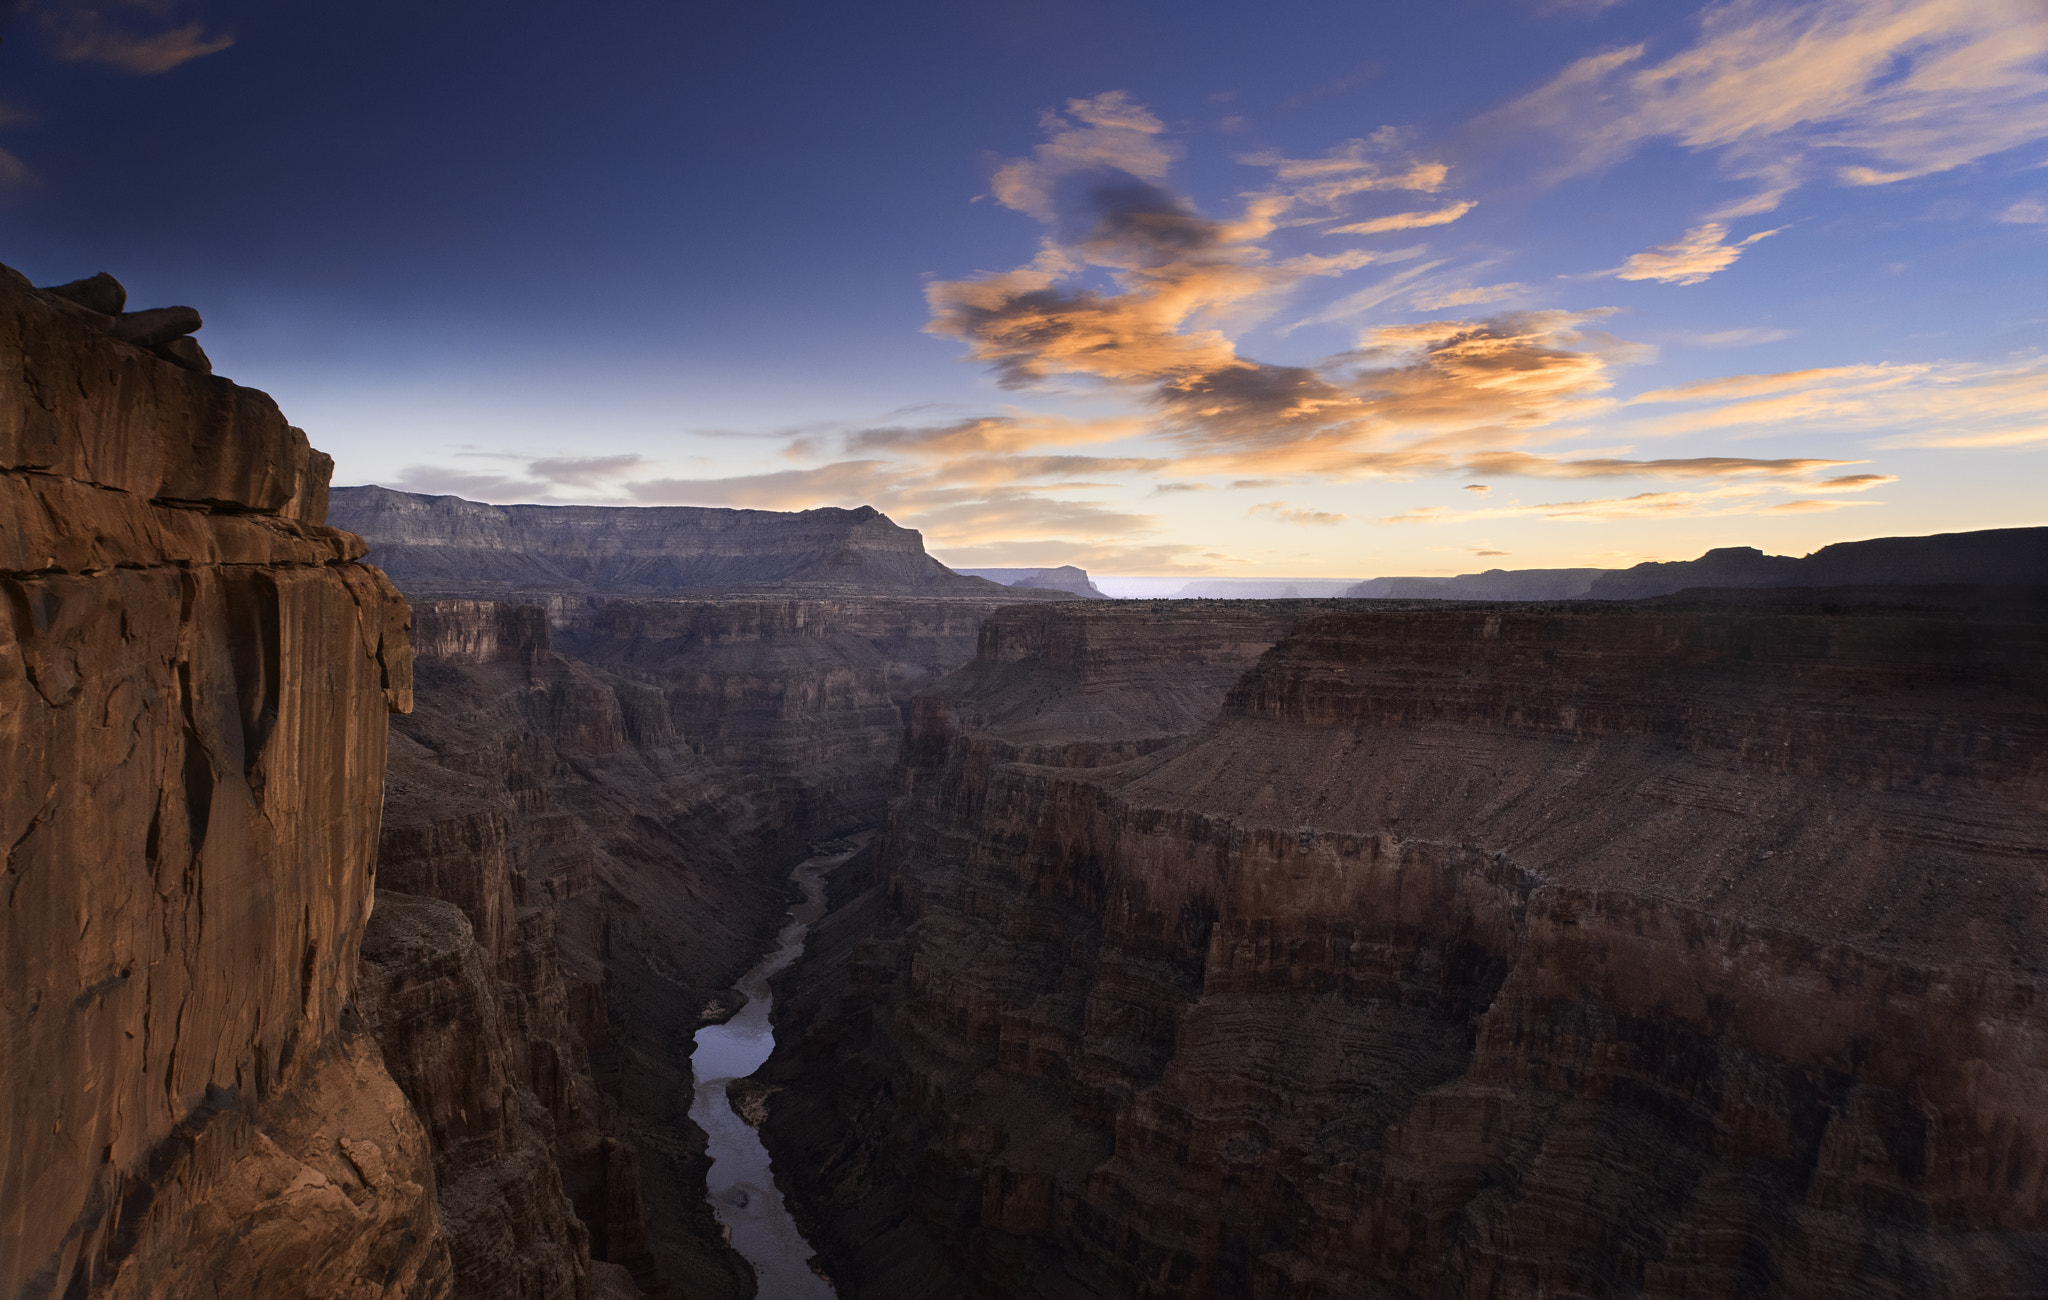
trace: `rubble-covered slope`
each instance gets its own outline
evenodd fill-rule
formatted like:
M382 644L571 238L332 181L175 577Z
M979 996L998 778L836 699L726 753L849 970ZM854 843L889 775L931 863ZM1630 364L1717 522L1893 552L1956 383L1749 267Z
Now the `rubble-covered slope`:
M786 986L766 1135L799 1215L848 1295L1399 1297L1626 1296L2041 1296L2048 1273L2048 1061L2043 940L2048 937L2048 615L2037 593L1971 600L1899 592L1722 603L1406 608L1310 615L1260 660L1196 734L1137 756L1100 746L1081 709L1059 745L1060 688L1018 710L996 655L1026 611L992 618L977 663L923 697L868 892L828 920ZM1177 691L1185 676L1171 635L1151 669L1127 659L1124 694ZM1097 612L1069 606L1070 639L1091 636Z
M0 734L0 842L6 845L0 976L0 1295L85 1297L438 1296L448 1293L450 1260L438 1226L426 1137L349 1008L371 895L388 717L411 702L406 606L349 535L321 526L330 464L263 394L208 375L193 357L166 359L121 335L144 312L112 317L37 291L0 267Z

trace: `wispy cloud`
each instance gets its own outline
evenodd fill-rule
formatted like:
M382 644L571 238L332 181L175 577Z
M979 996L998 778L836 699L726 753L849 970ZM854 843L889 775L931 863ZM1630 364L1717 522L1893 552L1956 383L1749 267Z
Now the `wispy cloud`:
M1639 394L1629 404L1691 405L1692 409L1654 417L1641 431L1653 436L1753 430L1777 433L1810 429L1859 432L1879 437L1881 447L2000 448L2048 442L2048 360L2035 358L2004 364L1954 363L1885 364L1811 369L1772 374L1734 376Z
M1791 337L1793 331L1777 328L1757 327L1708 332L1694 336L1688 341L1701 346L1715 348L1726 348L1750 346L1780 341Z
M1653 59L1643 43L1582 58L1538 90L1491 116L1502 127L1539 126L1567 143L1560 175L1601 168L1658 139L1720 155L1729 174L1757 184L1751 199L1722 211L1723 218L1770 210L1786 191L1823 170L1850 185L1886 184L1946 170L2048 136L2048 28L2037 0L1823 0L1793 5L1756 0L1734 0L1702 10L1695 41L1666 57Z
M1737 260L1743 249L1780 232L1784 227L1754 233L1734 243L1727 243L1728 228L1719 222L1709 222L1691 229L1679 240L1631 255L1623 265L1609 273L1620 279L1634 281L1650 280L1683 285L1702 283Z
M1717 456L1639 460L1606 457L1571 459L1557 459L1516 452L1488 452L1466 457L1462 467L1470 473L1492 476L1522 476L1548 478L1644 477L1667 478L1734 478L1796 476L1859 462L1810 458L1749 458ZM1858 477L1878 479L1884 476L1867 475Z
M1410 295L1408 302L1420 311L1438 311L1499 301L1526 293L1529 287L1516 281L1491 285L1461 287L1436 290L1418 290Z
M1570 522L1607 522L1652 519L1725 517L1737 515L1816 512L1883 503L1802 498L1793 500L1764 496L1755 488L1732 487L1705 491L1656 491L1611 498L1598 498L1527 505L1516 504L1461 510L1438 506L1420 507L1377 520L1383 524L1445 524L1523 518Z
M165 14L167 4L115 3L108 5L31 0L21 8L45 34L54 57L63 62L97 63L137 75L160 74L196 59L223 51L234 44L234 36L227 32L209 32L204 21L193 21L169 28L138 30L138 20Z
M1323 511L1298 506L1286 501L1270 501L1257 504L1248 509L1247 514L1254 517L1266 517L1282 523L1320 525L1333 525L1343 523L1349 518L1347 514Z
M1468 213L1477 205L1474 201L1466 200L1436 210L1404 212L1331 228L1324 233L1334 235L1367 235L1437 226L1454 222Z

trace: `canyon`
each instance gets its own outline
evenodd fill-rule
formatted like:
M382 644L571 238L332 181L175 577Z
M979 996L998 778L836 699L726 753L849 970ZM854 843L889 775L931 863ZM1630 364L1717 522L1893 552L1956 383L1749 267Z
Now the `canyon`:
M749 1296L755 1282L705 1203L706 1134L690 1120L692 1035L737 1009L732 987L782 923L789 869L813 843L874 824L912 696L972 657L980 620L1001 605L1065 597L955 575L924 555L919 537L870 510L765 511L497 506L369 488L334 489L331 519L357 531L412 601L417 705L394 725L378 871L379 903L364 949L379 997L370 1017L400 1082L432 1129L459 1295L571 1296L602 1283L618 1295Z
M2048 529L1877 539L1790 559L1736 548L1677 565L1476 575L1371 598L1108 601L1079 569L950 571L880 512L494 505L373 487L328 488L331 464L265 395L210 374L190 308L132 312L110 276L41 291L0 268L0 728L6 885L0 1296L746 1298L758 1282L707 1202L707 1134L690 1118L696 1036L731 1019L798 897L792 867L833 865L800 957L773 979L774 1055L727 1093L773 1155L776 1187L839 1295L885 1297L2048 1295L2048 874Z
M835 881L836 907L778 993L779 1049L763 1073L769 1142L798 1220L847 1296L2040 1296L2048 1282L2048 1058L2042 1047L2048 843L2048 604L2040 589L1705 593L1648 603L1463 606L1294 602L1008 609L987 620L975 662L918 698L888 815L868 860Z

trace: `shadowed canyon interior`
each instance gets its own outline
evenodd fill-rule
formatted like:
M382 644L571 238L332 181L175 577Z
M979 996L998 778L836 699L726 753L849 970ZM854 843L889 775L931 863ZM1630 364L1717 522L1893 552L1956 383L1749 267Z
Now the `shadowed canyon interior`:
M2048 1295L2048 1061L2041 942L2048 933L2048 618L2041 529L1856 543L1797 559L1720 551L1687 565L1536 572L1368 599L1107 601L1078 570L949 571L877 511L499 506L371 488L327 489L330 464L264 395L212 376L189 338L144 337L124 301L82 304L0 272L0 637L0 842L6 843L0 1297L748 1297L756 1281L705 1203L706 1137L690 1120L692 1036L737 1009L733 983L775 945L796 863L838 836L880 828L827 882L832 906L775 987L776 1054L731 1092L762 1133L788 1206L842 1297ZM1637 599L1448 605L1403 595L1642 596L1627 584L1764 586Z

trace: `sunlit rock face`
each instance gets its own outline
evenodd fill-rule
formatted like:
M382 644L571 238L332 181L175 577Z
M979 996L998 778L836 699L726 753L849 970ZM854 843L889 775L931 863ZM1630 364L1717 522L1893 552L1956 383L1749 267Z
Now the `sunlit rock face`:
M371 906L388 713L410 707L407 607L350 536L322 525L330 464L264 395L129 344L0 268L0 641L0 840L8 846L1 942L0 1294L11 1296L441 1296L450 1284L425 1136L351 1009L358 947Z
M2048 614L2037 592L1969 602L1926 592L1713 603L1370 610L1303 617L1199 718L1181 627L1121 642L1116 708L1153 718L1147 747L1106 745L1086 701L1098 656L1052 650L1108 637L1118 610L1009 611L991 618L976 662L921 698L867 892L855 876L784 990L766 1136L805 1229L849 1294L868 1296L2031 1296L2048 1274L2048 983L2044 983L2048 841Z

